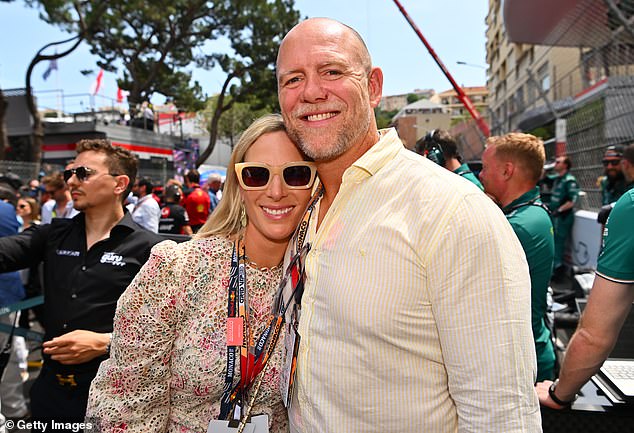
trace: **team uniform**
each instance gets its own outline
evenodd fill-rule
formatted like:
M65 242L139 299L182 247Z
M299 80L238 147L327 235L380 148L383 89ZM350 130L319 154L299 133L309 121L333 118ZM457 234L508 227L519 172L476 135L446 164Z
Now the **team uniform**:
M538 370L537 381L550 380L554 379L555 354L550 331L546 325L545 320L547 305L546 297L553 266L554 256L554 246L553 227L548 213L539 200L539 188L534 188L521 196L502 209L524 249L528 263L531 280L531 309L532 327L537 357Z
M161 218L159 222L159 227L158 229L159 233L178 234L184 234L183 227L189 225L189 218L185 208L175 203L167 203L161 210Z
M565 173L564 175L555 177L553 184L552 193L548 207L553 213L552 220L554 229L555 243L555 249L554 268L556 269L563 265L563 259L566 242L571 232L574 221L574 213L572 208L562 213L558 213L557 209L566 202L571 201L575 204L579 196L579 186L575 177L569 173Z
M480 188L480 190L484 191L484 188L482 184L469 167L466 163L464 163L455 170L453 172L463 177L471 182Z
M602 277L615 282L629 284L634 284L634 231L632 228L632 221L634 221L634 189L629 189L617 202L608 219L603 235L603 241L602 250L599 256L596 273Z

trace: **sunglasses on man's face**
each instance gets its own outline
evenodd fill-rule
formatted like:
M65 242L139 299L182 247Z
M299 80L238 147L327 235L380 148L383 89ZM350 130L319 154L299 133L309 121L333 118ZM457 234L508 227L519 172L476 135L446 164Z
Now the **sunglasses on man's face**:
M604 159L602 162L604 166L616 166L620 165L621 161L620 159Z
M307 189L311 187L315 179L316 173L315 163L304 161L298 162L290 162L280 166L271 166L265 163L245 162L236 164L235 169L238 180L242 188L246 190L262 190L267 188L274 175L279 175L286 188L291 189Z

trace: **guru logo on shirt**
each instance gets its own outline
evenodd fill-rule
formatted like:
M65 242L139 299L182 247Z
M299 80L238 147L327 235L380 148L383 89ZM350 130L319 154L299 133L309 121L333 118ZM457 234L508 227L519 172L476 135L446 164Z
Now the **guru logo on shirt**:
M125 266L126 264L123 260L123 256L117 254L113 252L104 252L103 256L101 258L100 262L104 264L110 264L114 266Z

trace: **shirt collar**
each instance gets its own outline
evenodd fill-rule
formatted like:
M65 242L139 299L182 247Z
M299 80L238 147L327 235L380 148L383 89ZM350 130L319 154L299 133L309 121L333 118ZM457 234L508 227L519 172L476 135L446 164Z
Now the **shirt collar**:
M111 234L116 231L122 230L125 231L132 231L137 230L138 226L133 220L130 213L128 211L124 206L124 215L111 230ZM72 218L73 222L82 226L85 227L85 216L84 212L79 212L76 216Z
M400 152L404 147L398 136L397 131L393 128L387 128L379 131L380 136L379 141L375 144L356 161L351 166L362 170L370 176L374 175Z
M505 212L517 205L530 202L532 200L539 199L540 195L538 186L523 194L519 197L506 206L501 209Z

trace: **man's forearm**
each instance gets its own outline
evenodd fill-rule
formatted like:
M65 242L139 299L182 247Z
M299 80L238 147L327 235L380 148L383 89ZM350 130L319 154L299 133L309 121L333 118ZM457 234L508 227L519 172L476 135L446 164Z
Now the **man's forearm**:
M580 328L573 336L568 346L565 358L563 362L555 394L562 401L571 401L581 388L600 368L614 344L613 340L600 339L592 338L584 329Z

